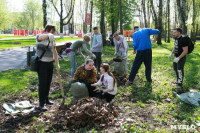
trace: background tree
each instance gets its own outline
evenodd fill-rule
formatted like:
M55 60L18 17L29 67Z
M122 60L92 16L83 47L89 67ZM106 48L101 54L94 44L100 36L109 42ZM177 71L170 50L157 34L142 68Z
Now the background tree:
M162 33L163 29L162 22L162 15L163 11L162 13L163 7L163 3L162 5L163 1L161 0L159 0L159 11L158 15L159 13L158 20L158 28L160 32L159 36L158 34L157 44L160 45L162 44Z
M5 0L0 0L0 4L1 2L0 7L0 30L4 30L8 28L10 23L9 22L9 13L7 7L7 1Z
M43 26L42 21L42 9L38 1L36 0L27 0L24 6L24 11L22 15L22 18L20 19L25 18L28 20L23 19L25 20L25 23L29 23L30 21L30 25L29 26L31 27L32 31L35 30L36 26L38 28L42 26Z
M57 6L54 0L50 0L50 1L55 9L60 19L60 37L63 38L63 26L69 24L70 20L72 19L74 8L75 0L67 0L63 2L63 0L60 0L59 2L60 6L58 9ZM58 10L59 8L60 10L60 11ZM64 11L65 8L65 13Z
M183 34L187 34L187 27L188 13L188 5L186 4L186 0L176 0L177 4L178 12L179 13L180 27L182 28L183 32Z
M47 10L47 5L46 0L43 0L42 8L43 10L43 23L44 29L47 23L47 13L46 8Z

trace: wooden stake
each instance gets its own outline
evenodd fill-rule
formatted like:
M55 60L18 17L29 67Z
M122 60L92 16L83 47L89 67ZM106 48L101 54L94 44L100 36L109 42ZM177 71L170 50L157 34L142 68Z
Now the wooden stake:
M61 92L63 99L62 104L61 102L60 108L64 105L65 101L65 97L63 87L60 73L60 69L59 64L58 55L56 51L55 47L53 43L53 41L51 41L51 44L54 58L56 66L57 74L59 79L59 83L61 91Z

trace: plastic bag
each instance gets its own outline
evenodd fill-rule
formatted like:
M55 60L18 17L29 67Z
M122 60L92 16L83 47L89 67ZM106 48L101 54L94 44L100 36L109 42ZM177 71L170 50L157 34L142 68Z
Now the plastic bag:
M75 101L85 97L89 96L88 89L85 84L85 83L76 82L71 84L71 88L70 93L71 93L73 97L73 101Z

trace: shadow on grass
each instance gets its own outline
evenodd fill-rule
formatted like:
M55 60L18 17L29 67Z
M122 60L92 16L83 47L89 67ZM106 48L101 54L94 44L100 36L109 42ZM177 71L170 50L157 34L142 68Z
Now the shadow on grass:
M9 118L8 120L4 121L2 125L0 127L0 133L1 131L4 132L8 132L6 133L10 132L8 133L14 132L12 133L16 132L16 130L22 127L27 125L32 121L34 120L34 117L38 117L42 115L42 113L40 112L33 112L35 113L31 113L26 115L20 115L16 117Z
M130 101L136 102L140 101L144 103L149 103L147 102L151 99L155 99L152 92L152 85L150 83L146 82L144 86L141 86L139 87L135 85L132 85L132 89L133 88L131 92L131 93L130 97L129 95Z

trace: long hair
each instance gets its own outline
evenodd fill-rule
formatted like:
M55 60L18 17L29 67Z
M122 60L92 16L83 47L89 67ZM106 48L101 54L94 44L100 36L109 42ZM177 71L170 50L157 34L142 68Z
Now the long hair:
M118 82L117 81L114 75L110 72L110 68L109 64L105 63L102 63L101 66L105 71L106 72L107 72L109 76L110 76L114 79L113 86L116 86L114 85ZM104 76L104 74L101 78L101 82L103 82Z

